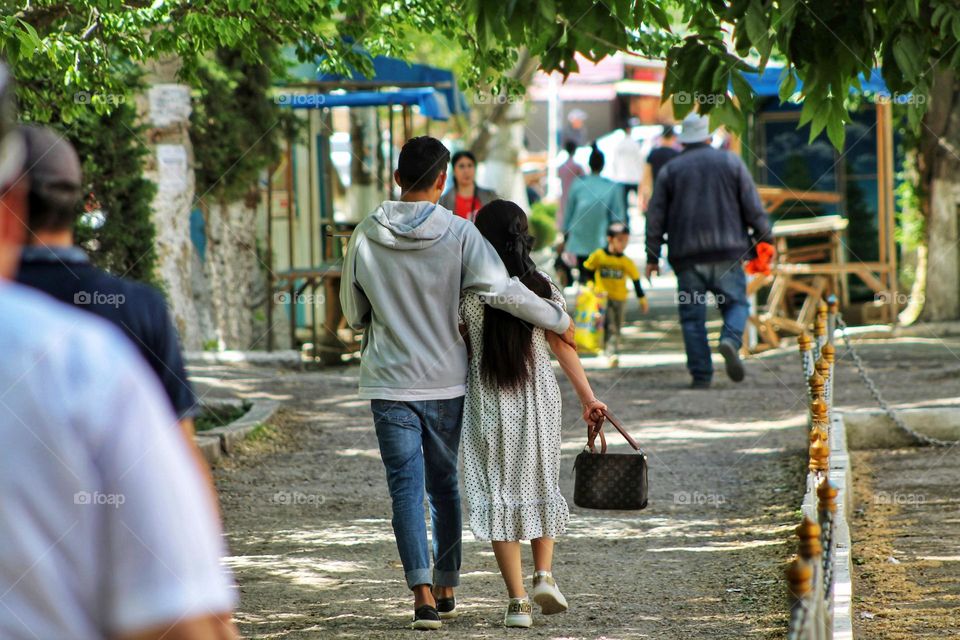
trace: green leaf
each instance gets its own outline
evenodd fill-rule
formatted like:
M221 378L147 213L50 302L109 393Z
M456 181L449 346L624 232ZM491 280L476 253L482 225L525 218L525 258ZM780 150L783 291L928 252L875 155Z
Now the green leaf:
M557 21L557 12L554 0L538 0L537 4L540 14L547 22L552 23Z
M908 10L911 15L911 17L915 19L919 18L920 6L920 0L907 0L905 4L906 4Z
M844 148L845 137L846 129L842 120L835 117L830 117L827 121L827 126L826 126L828 138L837 150L842 152Z
M892 49L895 60L898 66L901 70L908 81L914 81L920 72L922 62L921 61L920 47L912 36L906 33L903 33L894 41Z
M791 68L788 66L783 69L780 75L780 85L778 91L778 93L781 103L786 102L793 96L796 91L797 82L796 77Z
M738 110L734 104L729 100L717 104L709 113L710 125L711 131L722 125L732 132L741 132L744 128L745 122L741 110Z
M671 32L671 26L668 14L661 8L657 2L652 2L646 6L648 10L649 10L658 26L666 32Z
M748 35L755 46L758 46L761 41L767 38L768 25L764 11L758 0L751 0L750 5L745 15L745 23Z
M803 98L801 111L798 123L798 127L802 127L813 119L816 109L816 102L809 94Z

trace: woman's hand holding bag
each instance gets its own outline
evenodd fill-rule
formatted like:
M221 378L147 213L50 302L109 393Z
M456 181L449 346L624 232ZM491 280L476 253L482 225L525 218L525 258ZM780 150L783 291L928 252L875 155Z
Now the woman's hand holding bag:
M592 423L595 414L591 411L590 416L585 412L584 417L588 424L588 441L584 451L577 455L574 467L575 475L574 503L580 507L598 509L635 510L647 507L647 463L645 455L637 443L604 406L600 411L599 419ZM621 434L636 452L630 453L606 453L606 440L602 430L604 420L608 420ZM598 435L601 441L600 453L595 451L594 442Z

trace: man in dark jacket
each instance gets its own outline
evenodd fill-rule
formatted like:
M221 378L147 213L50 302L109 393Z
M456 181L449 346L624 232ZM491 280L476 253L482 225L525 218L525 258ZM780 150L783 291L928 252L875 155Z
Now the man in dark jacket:
M744 379L744 368L738 354L749 311L746 293L746 279L741 262L750 257L757 242L770 240L771 228L754 183L743 161L736 154L711 148L708 119L693 113L683 120L679 141L684 144L684 151L663 167L658 176L646 216L647 278L659 271L660 252L666 234L669 260L677 275L679 312L687 357L687 366L693 378L692 388L709 388L713 370L705 323L707 292L714 294L723 316L719 350L725 360L727 374L735 383Z

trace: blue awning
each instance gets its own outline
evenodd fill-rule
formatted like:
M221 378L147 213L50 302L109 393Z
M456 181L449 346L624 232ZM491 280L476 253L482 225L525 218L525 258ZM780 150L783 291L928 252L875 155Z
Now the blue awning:
M371 91L336 93L279 94L276 98L281 106L297 109L311 109L331 107L363 107L401 105L415 105L419 107L420 113L426 117L437 120L447 120L451 116L446 97L443 93L433 88L426 87L391 91Z
M778 96L784 67L774 66L768 66L762 73L743 72L743 76L758 96L767 97ZM882 78L879 69L874 69L869 78L860 75L860 82L863 92L875 93L880 95L889 96L890 92ZM802 87L802 81L796 77L795 72L791 71L796 79L796 91L800 91Z
M380 55L370 57L374 72L373 77L368 77L356 69L349 76L327 73L317 73L318 64L301 64L293 66L290 71L292 76L305 81L327 82L346 81L382 86L390 86L393 82L407 85L416 84L434 88L445 97L449 113L457 114L469 112L469 107L465 97L459 89L452 71L423 64L411 63L395 58Z

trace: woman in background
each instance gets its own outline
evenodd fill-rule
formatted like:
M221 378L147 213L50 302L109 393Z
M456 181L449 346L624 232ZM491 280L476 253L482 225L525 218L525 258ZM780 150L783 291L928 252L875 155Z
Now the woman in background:
M452 212L459 217L474 221L477 212L481 207L498 198L497 194L492 190L477 186L475 182L476 167L477 163L473 152L462 150L453 154L451 161L453 169L453 188L447 191L439 200L439 204Z

